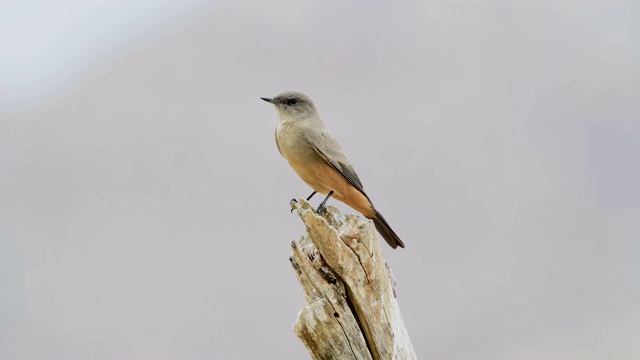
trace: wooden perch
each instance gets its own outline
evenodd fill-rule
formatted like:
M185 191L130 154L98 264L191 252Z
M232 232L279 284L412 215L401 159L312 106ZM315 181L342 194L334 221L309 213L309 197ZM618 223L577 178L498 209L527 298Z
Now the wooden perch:
M300 311L293 330L306 346L313 359L417 359L395 298L395 281L383 258L376 230L371 221L356 215L341 215L334 207L327 207L321 216L317 214L307 201L292 202L292 207L297 210L307 228L307 234L297 241L292 242L293 253L290 259L306 297L306 304Z

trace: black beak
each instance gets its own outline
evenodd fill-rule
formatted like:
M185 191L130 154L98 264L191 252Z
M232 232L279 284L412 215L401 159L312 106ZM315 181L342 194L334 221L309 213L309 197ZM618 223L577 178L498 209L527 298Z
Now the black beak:
M275 99L268 98L262 97L261 98L261 99L267 102L274 104L276 103Z

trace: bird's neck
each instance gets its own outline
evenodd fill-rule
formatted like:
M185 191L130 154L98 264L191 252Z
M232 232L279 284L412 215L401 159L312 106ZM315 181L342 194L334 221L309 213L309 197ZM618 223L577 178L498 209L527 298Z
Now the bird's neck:
M289 114L280 114L279 119L279 124L283 126L296 125L301 125L322 128L324 128L323 122L321 120L317 115L311 115L302 117L298 115L299 116L293 116Z

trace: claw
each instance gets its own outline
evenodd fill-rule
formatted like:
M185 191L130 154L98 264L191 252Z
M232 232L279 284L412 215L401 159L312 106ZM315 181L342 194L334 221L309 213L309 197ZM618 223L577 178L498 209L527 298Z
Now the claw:
M323 205L325 204L320 204L317 209L316 212L316 214L321 215L326 209L327 208Z
M335 191L331 190L326 197L321 203L318 207L316 211L317 214L321 214L325 209L325 205L328 199L331 197L334 192Z

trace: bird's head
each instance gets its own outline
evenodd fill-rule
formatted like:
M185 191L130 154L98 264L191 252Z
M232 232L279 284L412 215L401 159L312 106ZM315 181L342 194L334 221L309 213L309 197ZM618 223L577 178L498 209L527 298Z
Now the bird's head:
M314 105L311 99L307 96L299 92L289 91L280 94L273 98L260 98L263 100L273 104L275 106L281 122L298 121L317 116L317 113Z

